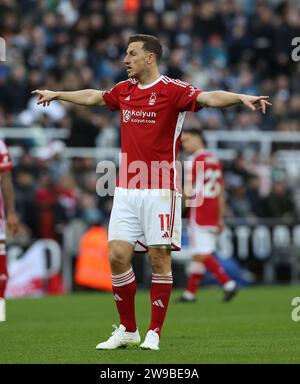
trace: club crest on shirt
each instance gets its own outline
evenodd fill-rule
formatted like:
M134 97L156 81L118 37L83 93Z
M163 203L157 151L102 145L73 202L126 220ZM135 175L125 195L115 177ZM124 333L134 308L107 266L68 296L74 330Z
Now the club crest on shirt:
M153 106L155 104L156 100L157 97L156 92L152 92L150 97L149 100L149 105Z

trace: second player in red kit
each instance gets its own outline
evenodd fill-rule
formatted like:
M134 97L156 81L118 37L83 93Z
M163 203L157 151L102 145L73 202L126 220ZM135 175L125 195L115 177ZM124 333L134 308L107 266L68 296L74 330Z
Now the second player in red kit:
M237 291L237 284L226 273L218 261L215 257L217 246L218 235L222 230L224 226L224 192L223 171L222 166L218 159L209 151L205 147L204 141L201 131L196 129L189 129L184 132L182 139L182 147L189 156L192 166L190 173L191 185L199 189L194 191L195 195L199 193L202 197L202 204L189 208L189 217L188 226L189 242L193 252L192 260L189 266L189 274L186 289L181 297L178 301L185 302L195 302L196 293L206 270L212 273L218 282L223 287L224 295L224 301L228 301L232 299ZM197 164L202 163L203 167L199 167L201 174L197 170Z

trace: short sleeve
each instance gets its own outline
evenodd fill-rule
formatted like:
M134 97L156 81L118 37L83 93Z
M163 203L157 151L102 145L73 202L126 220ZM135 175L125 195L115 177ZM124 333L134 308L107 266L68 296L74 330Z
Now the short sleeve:
M105 91L103 91L103 98L108 108L112 110L119 110L120 108L119 96L120 92L120 83L119 83L109 90Z
M180 112L187 111L195 112L199 111L201 107L197 105L197 96L202 92L200 89L196 88L190 84L189 83L181 82L180 83L178 79L178 85L176 89L175 97L177 108Z

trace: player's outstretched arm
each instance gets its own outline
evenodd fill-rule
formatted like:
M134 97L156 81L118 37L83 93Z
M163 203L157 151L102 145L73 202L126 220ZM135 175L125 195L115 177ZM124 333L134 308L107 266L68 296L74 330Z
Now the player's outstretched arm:
M100 106L105 104L102 91L91 89L84 89L86 90L72 91L68 91L66 92L62 91L36 90L32 91L32 94L37 96L37 104L42 104L43 106L47 106L54 100L61 100L66 101L77 104L88 106L98 105Z
M261 110L265 114L267 106L273 105L268 101L269 96L252 96L243 94L239 94L223 91L213 91L211 92L201 92L197 97L197 102L199 106L212 107L217 107L221 108L230 106L238 104L243 104L253 111L257 110Z

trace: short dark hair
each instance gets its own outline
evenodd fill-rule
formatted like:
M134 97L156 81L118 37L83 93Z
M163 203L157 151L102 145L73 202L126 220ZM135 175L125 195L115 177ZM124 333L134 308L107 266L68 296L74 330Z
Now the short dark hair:
M206 140L204 136L203 130L199 128L194 127L190 127L183 130L183 133L187 133L192 135L194 136L198 136L202 141L205 147L206 145Z
M135 42L143 42L143 49L147 51L155 54L157 63L159 63L160 60L162 56L162 46L158 38L155 37L155 36L143 34L137 34L129 37L128 44Z

